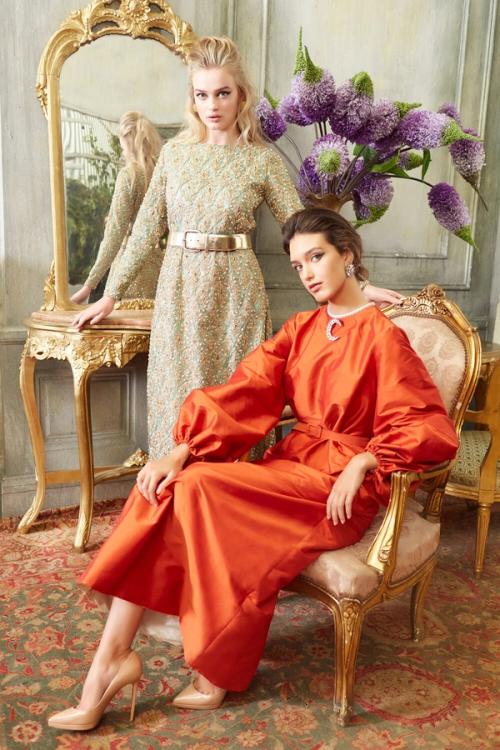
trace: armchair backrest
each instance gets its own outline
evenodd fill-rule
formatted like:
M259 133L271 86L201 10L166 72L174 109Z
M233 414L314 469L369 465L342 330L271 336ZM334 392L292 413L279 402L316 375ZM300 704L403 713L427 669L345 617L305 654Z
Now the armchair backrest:
M387 315L397 325L405 331L414 350L419 354L438 389L450 416L459 432L463 422L465 411L472 396L479 372L481 356L481 345L477 330L471 326L456 303L446 299L444 291L438 285L430 284L415 295L406 298L400 306L393 306L387 310Z
M472 327L456 304L446 299L444 291L438 285L430 284L416 294L405 299L401 305L389 308L386 313L393 322L405 331L414 350L419 354L438 389L458 434L461 429L466 409L476 386L481 361L481 343L476 329ZM381 525L367 553L366 562L377 569L385 582L389 582L395 567L400 533L406 505L406 498L411 484L410 475L403 472L396 472L392 477L390 502ZM426 489L430 490L423 515L430 520L439 520L444 489L449 473L449 468L436 472Z

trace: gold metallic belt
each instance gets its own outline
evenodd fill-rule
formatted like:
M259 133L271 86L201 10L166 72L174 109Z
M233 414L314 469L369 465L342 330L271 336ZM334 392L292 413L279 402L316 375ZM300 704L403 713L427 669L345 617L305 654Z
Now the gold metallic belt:
M350 446L354 448L364 448L369 441L370 438L362 436L355 436L338 432L325 428L320 425L310 424L302 422L297 422L293 427L293 429L305 433L311 437L318 439L332 439Z
M208 251L232 251L238 249L245 249L251 247L251 238L249 234L217 234L205 233L194 230L181 231L170 232L168 238L168 244L177 247L181 247L187 250L195 252Z

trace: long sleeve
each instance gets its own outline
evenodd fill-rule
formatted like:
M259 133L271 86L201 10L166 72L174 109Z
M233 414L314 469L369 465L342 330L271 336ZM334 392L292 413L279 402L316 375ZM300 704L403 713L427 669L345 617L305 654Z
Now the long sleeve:
M167 230L166 178L165 155L165 145L161 152L150 182L149 186L138 213L125 249L119 260L119 264L106 285L105 293L115 299L119 299L140 270L150 254L155 251L160 240Z
M379 467L384 473L399 470L409 470L420 471L454 457L458 447L458 440L453 424L447 414L439 393L424 365L409 343L405 333L395 326L387 327L378 335L374 350L377 384L373 437L364 449L373 453L377 459Z
M230 460L237 458L266 435L279 419L285 403L283 376L291 344L291 339L288 329L290 323L286 323L275 336L262 344L242 360L227 384L193 390L184 402L174 429L174 438L177 444L187 442L193 456Z
M265 200L279 225L284 224L288 217L303 208L296 189L284 164L278 153L273 149L269 147L268 152L267 176L264 190Z
M116 180L115 187L102 241L94 264L85 283L93 289L97 286L115 258L127 234L134 212L134 199L132 189L131 177L126 167L119 171Z

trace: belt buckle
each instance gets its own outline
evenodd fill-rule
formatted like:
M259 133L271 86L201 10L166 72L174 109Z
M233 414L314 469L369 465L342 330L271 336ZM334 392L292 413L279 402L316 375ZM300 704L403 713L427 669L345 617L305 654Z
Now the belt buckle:
M308 436L313 437L318 439L321 438L322 431L322 427L319 425L307 424L307 432Z
M198 230L187 230L183 232L183 244L185 248L189 250L193 250L197 252L200 252L206 248L202 247L189 247L187 243L187 236L191 234L192 235L197 235L197 239L201 240L202 237L205 237L205 245L206 243L207 234L203 233Z

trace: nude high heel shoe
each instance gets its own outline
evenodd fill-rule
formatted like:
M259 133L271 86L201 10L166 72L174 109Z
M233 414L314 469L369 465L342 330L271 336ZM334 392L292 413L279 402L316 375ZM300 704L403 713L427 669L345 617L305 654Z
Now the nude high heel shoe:
M225 697L227 691L221 688L216 688L215 692L211 693L203 693L196 688L195 681L193 682L173 698L172 704L177 708L201 710L210 710L219 708Z
M142 673L142 661L136 652L131 650L121 663L117 673L105 691L99 702L95 707L85 710L77 708L70 708L53 715L48 719L48 726L55 728L76 731L84 731L93 729L98 725L106 708L117 692L128 684L132 685L130 721L134 721L137 686Z

